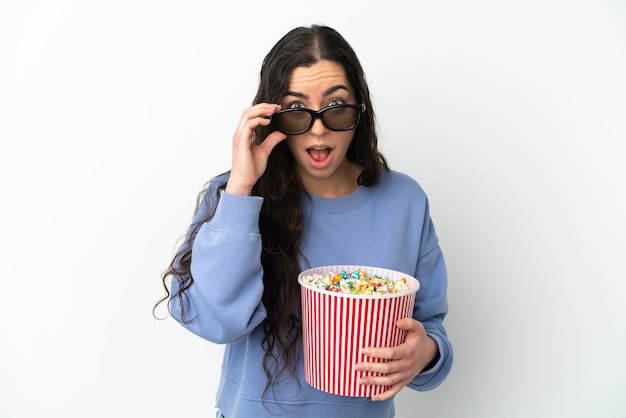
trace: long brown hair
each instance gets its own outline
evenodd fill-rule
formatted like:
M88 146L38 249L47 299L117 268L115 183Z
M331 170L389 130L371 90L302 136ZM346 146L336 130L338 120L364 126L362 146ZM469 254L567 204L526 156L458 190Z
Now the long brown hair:
M262 301L267 311L267 317L263 323L264 337L261 344L264 350L263 366L267 379L263 398L277 380L294 375L299 353L298 348L300 339L298 274L303 267L300 262L307 260L300 252L300 244L306 224L302 211L303 187L299 178L295 173L293 157L284 141L275 147L269 157L265 173L260 177L253 189L252 194L264 198L260 214L259 226L262 237L263 296ZM347 152L347 158L361 165L363 169L357 183L367 186L373 185L388 166L384 156L378 151L375 118L363 69L353 49L337 31L325 26L314 25L293 29L277 42L264 59L260 74L259 88L253 103L278 103L288 91L291 73L297 67L310 66L322 60L335 61L343 66L357 98L365 104L366 110L354 132L354 136ZM195 219L171 263L162 278L167 294L158 304L172 298L178 298L182 317L177 320L188 321L193 319L185 317L185 304L190 303L184 294L194 282L190 271L192 243L201 225L213 217L220 191L225 185L221 183L212 196L206 196L212 203L200 209L200 203L207 190L201 191L196 208ZM259 127L255 133L254 142L261 143L270 132L270 127ZM169 277L178 281L178 292L170 295L167 283Z

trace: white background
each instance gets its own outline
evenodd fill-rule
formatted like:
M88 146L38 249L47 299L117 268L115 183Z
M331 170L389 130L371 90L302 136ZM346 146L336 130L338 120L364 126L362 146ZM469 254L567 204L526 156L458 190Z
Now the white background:
M294 26L322 23L336 27L356 49L368 77L379 122L381 147L393 168L410 174L420 182L430 197L433 216L448 265L450 313L446 322L456 353L455 367L445 384L426 394L405 389L397 399L397 417L626 417L626 325L626 243L626 4L621 1L583 0L354 2L324 1L308 2L112 1L102 2L1 0L0 7L0 417L210 417L223 348L193 336L171 320L157 321L151 315L152 304L161 296L159 279L191 217L197 193L207 179L229 168L231 138L240 115L255 95L261 59L279 38Z

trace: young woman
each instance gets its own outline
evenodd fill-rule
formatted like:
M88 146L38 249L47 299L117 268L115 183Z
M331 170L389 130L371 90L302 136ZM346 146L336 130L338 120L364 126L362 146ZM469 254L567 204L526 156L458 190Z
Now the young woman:
M429 390L439 385L450 372L453 351L442 322L447 312L445 265L429 213L427 199L419 185L410 177L389 169L385 159L378 150L374 114L364 73L352 48L338 32L325 26L298 27L285 35L267 54L261 69L259 88L252 107L244 111L232 141L232 165L230 171L215 177L201 194L194 221L163 279L170 313L188 330L212 342L226 345L216 403L225 418L290 416L307 417L394 417L393 397L405 386L418 390ZM380 376L363 378L362 385L391 385L391 389L372 398L336 396L313 388L304 381L298 275L304 268L336 264L374 266L405 272L421 280L412 317L399 320L397 326L408 331L406 342L396 347L365 347L369 356L390 361L358 364L359 370L381 372Z

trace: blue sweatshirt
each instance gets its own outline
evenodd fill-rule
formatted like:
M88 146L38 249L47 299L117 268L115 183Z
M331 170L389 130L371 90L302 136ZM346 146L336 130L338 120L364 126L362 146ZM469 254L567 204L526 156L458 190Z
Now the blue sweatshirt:
M266 409L260 399L267 380L262 368L263 349L260 344L263 337L262 323L267 314L261 300L263 291L261 257L261 238L258 224L260 211L263 201L261 197L233 195L222 191L214 217L201 226L193 243L191 270L195 282L188 291L187 317L195 319L190 323L180 323L197 335L212 342L226 345L216 403L226 418L293 416L304 418L339 417L381 418L394 416L393 400L373 402L370 398L338 396L314 389L305 382L301 355L295 378L276 385L266 395ZM433 389L445 379L452 366L452 349L442 322L448 310L446 294L447 278L444 261L429 213L427 197L416 181L406 175L392 171L384 171L376 184L370 187L360 186L349 196L332 199L311 195L303 200L306 223L301 249L310 264L301 268L329 265L357 265L382 267L407 273L420 280L420 288L416 295L413 317L424 324L426 331L438 344L439 358L434 366L416 376L408 387L421 391ZM199 216L215 203L215 188L228 178L224 175L212 182L198 212ZM179 317L178 298L172 298L170 304L174 316ZM177 281L173 279L172 290L177 291Z

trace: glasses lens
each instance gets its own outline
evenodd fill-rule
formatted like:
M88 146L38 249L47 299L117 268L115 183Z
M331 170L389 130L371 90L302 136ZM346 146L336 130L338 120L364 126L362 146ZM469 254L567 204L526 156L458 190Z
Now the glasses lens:
M279 127L282 132L288 134L292 134L299 133L308 129L311 121L311 116L308 112L304 111L296 110L291 110L286 112L277 114L278 118Z
M331 108L325 111L323 117L325 123L331 130L350 130L356 126L358 114L357 109L349 107L337 107L335 108Z

